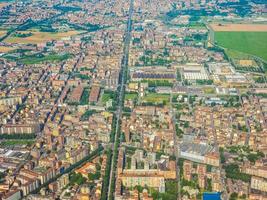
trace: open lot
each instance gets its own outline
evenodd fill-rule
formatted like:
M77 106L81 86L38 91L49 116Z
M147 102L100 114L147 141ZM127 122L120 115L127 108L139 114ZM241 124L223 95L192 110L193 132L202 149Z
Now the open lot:
M27 146L31 146L34 142L34 140L7 140L5 141L1 141L0 143L0 147L15 146L20 146L24 145Z
M253 55L261 58L266 61L267 61L267 31L265 32L243 32L231 31L227 32L223 31L224 32L215 32L215 43L220 46L224 48L226 48L226 52L227 54L227 50L232 50L235 52L241 52L247 54ZM227 55L229 56L233 55L232 53L231 55Z
M204 87L203 90L204 93L207 94L215 94L216 92L215 88L211 87Z
M67 53L63 54L60 54L52 52L49 54L33 54L29 55L15 56L11 53L12 54L6 54L3 56L2 57L8 60L15 61L19 63L26 64L35 64L47 62L53 63L60 62L64 60L66 60L72 57L72 55ZM0 48L1 50L1 46Z
M138 94L136 93L126 93L125 96L125 100L133 100L137 98L138 96Z
M170 95L168 94L161 94L153 93L149 93L143 97L142 101L148 103L158 104L163 103L169 104L170 99Z
M71 55L69 54L48 54L50 55L45 55L40 57L38 56L33 55L31 56L27 56L18 60L19 61L24 64L36 64L44 62L60 62L67 59L71 57Z
M3 41L6 42L12 43L27 44L36 44L46 42L53 40L59 40L63 38L68 37L81 33L81 32L73 30L72 31L62 32L40 32L39 30L33 29L35 30L23 31L18 31L17 34L31 34L30 36L26 37L18 37L13 34Z
M111 91L104 91L104 92L101 97L101 102L104 104L111 99L114 100L116 99L116 95L115 92Z
M219 24L210 24L210 28L211 27L213 31L218 32L235 32L233 31L242 32L267 32L267 24L221 24L217 23Z

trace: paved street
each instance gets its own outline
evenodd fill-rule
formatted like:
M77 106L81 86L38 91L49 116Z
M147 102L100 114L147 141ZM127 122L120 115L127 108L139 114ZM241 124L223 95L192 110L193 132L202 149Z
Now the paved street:
M127 27L124 40L124 45L122 63L120 75L119 94L118 93L119 99L118 106L116 114L116 121L115 136L115 140L113 144L112 145L113 153L112 158L110 175L109 179L108 198L108 199L112 199L112 192L114 192L111 187L112 186L112 182L114 179L116 171L116 156L118 153L118 149L114 148L116 144L120 142L119 131L120 133L120 121L122 113L125 88L125 84L127 76L128 59L129 55L129 49L131 38L131 32L133 9L133 0L131 0L129 11L129 15L127 25Z

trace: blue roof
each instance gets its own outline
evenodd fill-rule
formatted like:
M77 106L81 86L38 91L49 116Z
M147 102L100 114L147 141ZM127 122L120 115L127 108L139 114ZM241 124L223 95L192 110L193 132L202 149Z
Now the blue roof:
M220 196L222 195L219 193L203 193L203 200L221 200Z

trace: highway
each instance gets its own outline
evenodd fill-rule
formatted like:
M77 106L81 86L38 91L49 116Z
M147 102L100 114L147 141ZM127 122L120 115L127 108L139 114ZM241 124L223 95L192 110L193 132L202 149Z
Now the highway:
M111 164L111 168L109 180L108 193L108 200L112 199L113 195L111 194L114 192L112 188L112 182L115 178L116 168L116 164L118 152L118 148L115 148L117 143L118 147L120 142L119 139L121 138L119 137L120 133L120 121L122 114L122 112L124 101L125 85L127 77L128 64L129 50L131 38L132 23L133 7L133 0L130 1L129 13L126 30L124 38L123 56L122 61L121 67L119 84L118 99L118 105L116 113L116 122L115 135L115 139L111 146L113 151Z

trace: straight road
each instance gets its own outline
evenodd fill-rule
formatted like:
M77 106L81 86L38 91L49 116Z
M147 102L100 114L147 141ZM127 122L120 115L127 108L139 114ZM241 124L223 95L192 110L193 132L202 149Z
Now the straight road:
M125 85L127 77L128 61L129 54L129 50L131 38L132 23L133 7L133 0L130 1L129 13L125 35L124 42L123 55L121 68L119 84L119 94L118 105L116 115L115 139L111 146L112 146L113 153L112 158L110 175L109 179L108 194L108 200L112 199L112 193L114 192L112 188L111 189L112 183L112 182L115 178L116 168L116 164L118 152L118 148L116 149L115 147L117 143L119 147L119 142L120 136L119 138L120 132L120 121L122 114L123 105L124 101Z
M223 188L221 196L223 200L228 200L229 198L227 192L225 180L224 174L222 172L223 168L222 167L221 159L220 162L219 166L220 176L222 187ZM219 152L219 146L217 140L217 136L216 129L214 123L214 119L213 112L214 114L214 109L213 107L211 114L211 124L214 140L214 146L216 150L216 152Z
M251 132L249 120L246 114L243 103L241 93L240 95L240 91L238 91L239 103L241 104L242 108L242 113L245 120L245 122L247 130L245 142L245 145L248 145L249 143L250 134Z
M176 133L176 128L177 120L175 114L176 116L176 112L174 108L172 107L171 112L170 110L170 114L172 117L172 122L174 126L174 133L173 137L174 143L174 153L176 160L176 179L178 187L177 196L177 200L180 200L181 198L180 193L181 195L181 191L180 174L180 169L178 165L179 157L178 149L178 145L177 141L178 139ZM172 94L171 97L171 105L173 106L172 103Z

